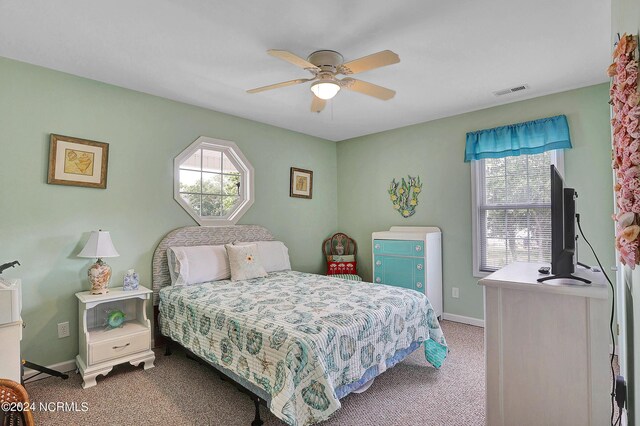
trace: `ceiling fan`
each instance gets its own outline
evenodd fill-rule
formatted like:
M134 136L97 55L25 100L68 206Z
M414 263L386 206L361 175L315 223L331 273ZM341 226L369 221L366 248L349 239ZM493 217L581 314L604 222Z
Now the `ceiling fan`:
M386 50L376 53L345 63L342 55L336 51L328 50L321 50L311 53L306 60L288 51L271 49L266 52L270 55L279 58L308 71L313 74L312 78L301 78L248 90L247 93L256 93L268 90L309 82L313 82L310 88L313 93L311 111L319 113L325 107L326 101L332 98L342 89L354 91L378 98L382 100L389 100L395 96L395 91L370 83L348 77L340 79L336 78L337 74L350 75L397 63L401 60L398 55L390 50Z

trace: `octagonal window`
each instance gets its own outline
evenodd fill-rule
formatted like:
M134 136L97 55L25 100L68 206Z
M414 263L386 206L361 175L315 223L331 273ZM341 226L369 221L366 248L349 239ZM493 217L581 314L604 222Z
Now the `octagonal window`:
M174 165L174 199L202 226L228 225L235 224L253 203L253 168L236 144L232 142L201 136L192 144L175 158Z

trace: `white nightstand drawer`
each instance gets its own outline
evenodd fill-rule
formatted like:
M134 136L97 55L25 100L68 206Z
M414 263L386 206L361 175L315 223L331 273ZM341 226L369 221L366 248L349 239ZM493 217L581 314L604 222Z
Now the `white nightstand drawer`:
M141 332L124 336L114 339L102 341L94 343L89 343L89 363L92 365L134 353L144 351L150 349L150 331L146 330Z

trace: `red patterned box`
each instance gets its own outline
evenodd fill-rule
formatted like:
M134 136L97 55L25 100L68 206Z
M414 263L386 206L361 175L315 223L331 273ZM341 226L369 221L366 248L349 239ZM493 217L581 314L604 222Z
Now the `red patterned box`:
M352 274L357 275L357 262L335 262L331 261L327 263L327 275L346 274Z

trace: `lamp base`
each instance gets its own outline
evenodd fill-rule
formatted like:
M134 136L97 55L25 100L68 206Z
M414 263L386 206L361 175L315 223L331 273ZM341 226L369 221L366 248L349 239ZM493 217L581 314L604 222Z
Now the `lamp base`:
M108 284L109 286L112 271L110 266L104 262L99 258L88 270L88 274L89 280L92 286L90 293L93 294L104 294L108 293Z

